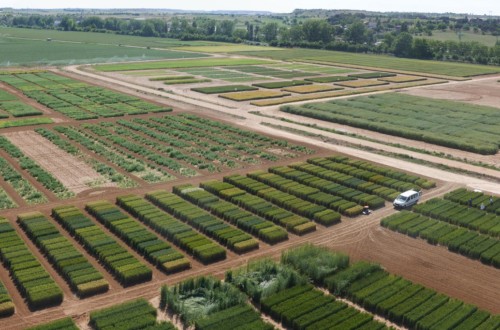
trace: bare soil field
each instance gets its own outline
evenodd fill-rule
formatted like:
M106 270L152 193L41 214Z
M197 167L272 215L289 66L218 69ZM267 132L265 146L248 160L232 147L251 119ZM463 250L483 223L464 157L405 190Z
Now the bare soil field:
M443 99L493 107L500 108L500 84L498 81L498 77L479 78L468 81L456 83L456 82L437 86L429 86L416 89L406 90L405 93L417 96L421 96L439 99Z
M33 131L22 131L15 133L4 134L10 141L24 152L27 156L31 158L60 181L63 185L76 194L91 188L91 186L97 184L111 187L115 185L99 174L85 163L57 147L37 133Z

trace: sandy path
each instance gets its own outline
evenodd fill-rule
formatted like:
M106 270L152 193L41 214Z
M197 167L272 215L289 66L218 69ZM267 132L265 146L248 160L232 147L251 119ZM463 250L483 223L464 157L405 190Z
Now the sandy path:
M23 131L21 132L4 134L10 141L36 162L44 169L50 173L56 178L69 190L77 194L90 188L88 183L98 182L110 187L115 185L107 179L99 174L84 162L74 157L33 131Z

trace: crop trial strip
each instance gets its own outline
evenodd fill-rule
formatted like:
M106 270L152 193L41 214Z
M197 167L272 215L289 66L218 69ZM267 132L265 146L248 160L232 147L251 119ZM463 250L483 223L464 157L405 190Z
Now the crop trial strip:
M87 126L86 128L95 134L106 139L106 141L139 155L148 161L159 166L163 166L184 176L194 176L199 174L190 166L201 169L206 168L210 165L203 160L183 153L179 150L170 146L166 146L162 143L155 143L151 138L147 138L134 131L122 126L117 126L110 123L103 123L98 126Z
M175 244L201 262L207 264L226 258L226 250L216 243L196 231L192 227L168 214L150 202L145 199L135 195L125 195L117 198L117 204L159 234Z
M429 244L439 244L447 247L450 251L461 254L472 259L478 259L485 264L500 268L500 240L486 235L447 223L443 221L436 220L413 212L403 211L383 219L381 225L390 229L407 235L413 237L419 237L426 240Z
M58 134L58 133L45 128L39 128L34 130L36 132L54 144L61 149L83 161L93 168L98 173L106 178L111 182L116 183L120 187L132 187L136 185L130 178L120 173L110 166L92 157L89 157L82 152L82 150L73 145L73 144Z
M246 233L228 224L204 210L196 206L176 195L163 190L160 190L146 195L148 199L171 214L177 217L206 234L212 237L219 242L237 253L243 253L259 248L259 242Z
M171 177L167 177L162 174L157 174L157 171L149 167L139 160L133 158L129 155L114 149L105 144L101 141L74 128L63 126L58 126L53 129L62 134L71 140L81 145L87 149L101 156L111 163L119 167L129 173L145 181L145 182L154 183L159 181L172 179Z
M152 270L136 258L118 243L114 238L107 234L77 208L72 206L63 206L52 209L52 216L92 255L124 286L128 286L148 281L152 279Z
M270 202L286 209L305 218L312 219L318 223L327 226L340 222L340 214L323 206L315 204L291 194L284 192L252 178L239 175L225 176L224 181L234 185L237 187L257 196L261 197Z
M48 172L41 168L38 164L28 157L16 146L10 142L7 138L0 136L0 148L2 149L11 157L36 180L48 190L54 193L58 197L63 199L73 197L74 193L70 191L58 180Z
M187 185L177 186L173 188L174 193L195 204L209 211L213 214L231 223L241 229L246 231L267 243L274 244L282 241L288 239L288 235L286 231L273 223L242 209L231 203L220 199L202 188L198 188L188 184Z
M28 306L32 309L39 309L61 304L63 300L63 293L61 289L47 271L28 248L24 241L16 232L12 225L5 218L0 218L0 256L4 266L8 269L13 280L22 296L26 299Z
M7 317L13 315L15 311L15 306L12 300L3 283L0 280L0 318L5 317Z
M286 210L260 197L247 192L227 182L215 181L205 182L201 184L202 188L240 207L266 219L275 223L293 233L298 235L302 235L316 230L316 226L314 223L303 217Z
M190 267L190 262L184 255L162 240L158 236L147 229L141 224L124 213L116 206L106 201L98 201L87 204L86 210L109 229L123 240L133 249L142 255L149 261L161 270L167 273L172 273L184 270Z
M104 278L102 274L92 266L89 262L79 251L75 249L70 241L60 233L58 229L42 214L37 212L22 214L18 216L18 222L28 236L43 253L59 273L70 285L72 289L78 296L83 297L89 296L105 292L109 290L109 284Z

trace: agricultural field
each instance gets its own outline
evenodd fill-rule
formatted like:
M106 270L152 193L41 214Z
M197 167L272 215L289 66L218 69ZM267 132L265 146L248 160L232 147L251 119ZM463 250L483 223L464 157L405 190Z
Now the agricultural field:
M267 60L244 58L205 58L203 59L191 59L171 61L161 61L137 63L118 64L100 65L95 66L95 70L106 72L121 71L140 70L163 69L197 68L201 67L224 66L233 66L266 64L272 62Z
M498 178L486 164L483 178L471 178L468 167L479 167L483 159L494 163L498 156L498 110L493 108L407 95L416 90L424 94L429 88L409 88L458 80L449 86L468 87L467 83L491 84L499 79L466 77L500 72L497 67L393 58L386 56L217 43L95 34L74 32L75 43L70 45L66 32L33 31L33 45L41 45L41 55L68 45L58 64L85 44L89 49L70 64L100 62L90 66L37 70L3 70L0 75L0 175L0 328L8 330L117 329L171 330L176 329L446 329L499 329L500 197L494 190ZM377 140L352 129L318 132L318 121L303 119L302 131L287 113L358 127L401 137L457 149L438 156L438 147L423 151L424 158L414 157L389 143L377 150ZM409 189L423 192L419 203L406 211L393 210L392 201ZM120 52L111 60L106 48L143 53L146 61L121 63ZM20 29L15 37L0 35L0 40L22 46L29 31ZM325 102L271 107L283 104L339 97ZM430 166L432 159L443 160L441 170ZM465 166L446 172L461 157ZM89 58L101 49L102 58ZM470 151L478 158L465 159ZM487 193L472 190L478 186Z
M323 103L313 103L300 106L285 106L281 110L285 112L372 130L383 133L427 142L458 149L483 154L494 154L498 153L499 137L498 109L490 107L471 105L443 100L435 100L407 95L393 93L381 95L353 98L346 100L331 101Z
M267 58L275 60L298 61L324 65L344 65L350 67L361 69L370 69L377 68L394 72L409 72L427 74L431 76L466 77L488 74L499 73L498 67L472 64L458 63L400 58L383 55L361 54L321 50L297 49L293 49L281 52L273 51L246 51L237 53L242 55Z
M24 205L33 205L55 200L71 198L85 191L98 187L102 189L127 188L215 173L294 158L313 153L313 149L271 138L234 127L227 124L193 115L183 114L145 119L119 120L103 122L99 124L61 125L14 133L7 133L0 136L0 150L6 153L0 161L0 173L9 191L1 189L0 208L13 208ZM206 131L210 130L211 134L207 136ZM75 175L76 167L79 175Z
M138 98L118 93L99 87L89 85L76 80L48 72L5 74L0 75L0 81L20 91L27 97L35 100L46 107L72 119L80 120L95 119L101 117L112 117L130 115L144 114L150 112L162 112L171 111L171 108L167 108L143 101Z
M228 324L237 329L253 329L272 330L277 325L290 329L316 329L321 328L348 329L389 329L389 325L403 326L412 329L454 328L473 329L495 329L500 321L497 317L474 306L438 293L431 289L417 285L404 278L390 274L377 265L362 261L351 263L347 255L321 248L305 245L282 253L280 263L265 259L253 261L241 268L230 269L225 274L225 282L210 276L191 278L174 285L161 287L159 303L154 305L143 299L132 300L103 309L91 311L89 319L83 326L89 326L95 329L119 328L133 323L138 329L149 329L168 330L192 326L196 329L226 329ZM78 329L72 318L65 318L28 330L67 329Z
M382 220L381 224L385 227L412 237L419 237L431 244L437 244L447 247L450 251L461 254L473 259L478 259L485 264L500 268L500 223L498 198L470 191L461 189L445 194L444 199L436 198L413 207L412 212L404 212L398 213ZM481 211L481 205L485 207Z
M121 46L117 44L78 43L53 40L49 41L47 35L52 34L44 32L46 36L44 40L28 40L20 38L10 38L0 34L0 46L3 50L0 56L0 66L6 67L26 65L32 66L41 65L63 65L111 62L155 60L206 57L207 55L197 53L163 50Z
M95 199L81 207L68 205L55 207L50 211L19 214L15 224L3 218L0 228L1 241L0 254L4 260L12 260L9 269L15 278L19 278L18 286L25 287L29 306L35 310L61 304L65 292L54 290L58 283L42 268L50 266L69 286L79 299L107 293L111 279L125 287L152 281L153 268L167 275L189 270L194 262L209 265L230 257L229 251L242 255L261 248L261 244L279 245L293 235L306 235L318 229L316 224L327 227L339 224L344 216L348 218L358 217L365 203L376 209L384 206L384 200L389 200L409 186L433 187L434 183L421 178L341 157L328 158L312 158L303 163L270 168L269 172L259 171L250 173L246 176L238 175L225 176L222 180L204 181L198 186L187 184L174 186L171 192L166 190L154 190L143 195L129 194L116 197L116 205L107 199ZM31 276L21 277L21 269L27 266L41 268L36 273L48 291L39 296L29 293ZM14 229L18 226L40 253L36 258ZM22 251L22 265L14 267L18 251ZM38 258L48 259L49 263L40 264ZM96 260L104 268L95 268ZM9 248L14 241L16 247L15 251ZM199 319L186 319L185 322L195 322ZM386 173L386 178L378 173Z

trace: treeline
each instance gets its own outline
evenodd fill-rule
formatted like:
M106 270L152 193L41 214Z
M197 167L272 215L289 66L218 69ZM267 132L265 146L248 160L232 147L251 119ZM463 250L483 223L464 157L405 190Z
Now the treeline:
M263 44L281 47L298 47L364 53L392 54L399 57L496 65L500 65L500 42L492 47L476 42L440 41L418 37L422 34L432 34L430 28L447 28L451 23L434 26L435 22L417 20L411 23L403 22L400 26L398 21L376 18L364 19L358 15L340 15L322 19L313 18L301 20L293 19L286 24L272 21L266 23L246 22L239 24L237 19L216 19L204 16L189 18L174 16L168 20L159 18L142 20L111 17L90 16L80 18L76 16L36 15L5 16L0 16L0 25L21 27L109 33L150 37L174 38L182 40L204 40L239 43ZM497 29L496 21L488 20L487 29ZM454 20L453 25L464 28L465 22Z

